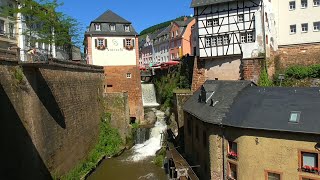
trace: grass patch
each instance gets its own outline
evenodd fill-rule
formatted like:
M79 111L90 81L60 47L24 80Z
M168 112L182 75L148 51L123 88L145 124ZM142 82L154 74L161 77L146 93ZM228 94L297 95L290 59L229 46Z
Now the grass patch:
M19 67L18 67L14 69L13 74L14 79L16 80L18 84L22 83L24 76L22 69Z
M117 129L112 127L111 128L110 122L111 116L109 113L105 113L101 118L100 131L98 142L92 151L90 152L88 157L82 162L67 174L57 179L80 179L90 171L95 168L96 168L97 164L101 159L102 157L107 156L111 156L119 152L120 148L123 143L120 135Z

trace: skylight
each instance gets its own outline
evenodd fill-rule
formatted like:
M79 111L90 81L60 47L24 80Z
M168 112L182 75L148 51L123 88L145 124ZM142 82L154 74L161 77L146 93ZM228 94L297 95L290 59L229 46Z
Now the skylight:
M298 123L300 119L300 116L301 112L299 111L291 111L290 116L289 122L294 123Z

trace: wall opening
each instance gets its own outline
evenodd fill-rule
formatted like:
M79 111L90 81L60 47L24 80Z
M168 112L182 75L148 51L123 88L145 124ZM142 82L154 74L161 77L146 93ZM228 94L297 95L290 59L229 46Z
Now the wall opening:
M136 123L136 117L130 117L130 124L132 124Z

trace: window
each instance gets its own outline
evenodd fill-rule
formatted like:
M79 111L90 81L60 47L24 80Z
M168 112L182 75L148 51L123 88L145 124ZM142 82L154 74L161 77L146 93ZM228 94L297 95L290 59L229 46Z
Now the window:
M14 24L13 23L9 23L9 35L10 37L14 37Z
M307 8L308 3L307 0L301 0L301 8Z
M229 162L228 165L228 179L232 180L236 180L237 178L237 166L234 164Z
M245 15L241 14L239 15L238 16L238 22L243 22L244 20L244 16Z
M126 47L131 46L131 41L132 43L131 39L125 39L125 45Z
M130 26L128 25L124 25L125 31L126 32L130 32Z
M98 41L97 46L104 46L104 39L98 39L97 43Z
M290 25L290 34L295 34L296 32L296 25Z
M132 76L132 74L131 73L127 73L126 76L127 78L131 78Z
M289 4L289 10L294 10L295 8L295 1L290 1Z
M238 147L237 149L237 143L232 141L228 141L228 147L227 151L228 149L228 155L227 153L228 158L235 160L237 160L238 156L237 151Z
M305 23L301 24L301 31L304 32L308 32L308 23Z
M4 24L5 24L3 20L0 20L0 35L4 35L5 33L5 29Z
M266 171L265 173L266 177L266 180L281 180L281 177L282 173L274 172L270 171Z
M223 37L219 36L217 38L217 45L222 45L222 38Z
M95 29L96 31L100 31L101 29L101 25L99 24L95 24Z
M211 37L211 45L212 47L216 46L217 42L216 44L216 37Z
M213 19L210 19L206 21L206 26L209 27L213 26Z
M313 0L313 6L320 6L320 0Z
M178 52L176 54L176 58L179 58L180 56Z
M246 34L244 33L240 33L240 39L241 43L246 43Z
M206 39L206 47L210 47L211 45L211 40L208 36Z
M111 31L115 31L116 29L116 28L115 24L110 24L110 29Z
M229 35L224 35L223 38L223 43L224 45L228 45L229 43Z
M313 30L315 31L319 31L320 29L320 21L316 22L314 22L313 25Z
M307 151L302 150L304 151L299 151L299 168L301 171L313 173L314 171L318 171L319 166L319 162L318 159L319 155L318 153L314 151L310 151L306 150Z
M254 42L253 36L253 32L247 32L247 42Z
M293 111L290 113L290 117L289 122L296 123L300 122L299 121L301 112L297 111Z
M219 25L219 20L220 19L216 18L214 19L213 20L213 25L215 26Z

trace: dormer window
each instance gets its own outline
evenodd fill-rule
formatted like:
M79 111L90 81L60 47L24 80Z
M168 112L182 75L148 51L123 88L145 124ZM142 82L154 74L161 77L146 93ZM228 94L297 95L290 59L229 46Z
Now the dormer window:
M289 122L294 123L299 123L300 117L301 112L299 111L291 111L290 115Z
M130 32L130 26L128 25L124 25L125 32Z
M99 24L95 24L95 30L97 31L101 31L101 25Z
M110 24L110 29L111 31L115 31L116 29L116 28L115 24Z

